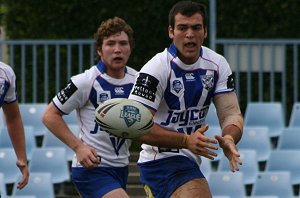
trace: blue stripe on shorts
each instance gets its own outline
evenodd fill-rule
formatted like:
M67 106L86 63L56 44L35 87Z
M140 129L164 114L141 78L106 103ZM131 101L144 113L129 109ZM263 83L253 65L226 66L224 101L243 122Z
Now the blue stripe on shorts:
M99 167L92 169L88 169L81 167L72 167L72 180L76 187L79 192L83 198L98 198L115 189L120 188L126 189L127 180L128 176L128 166L124 167Z
M139 163L140 169L140 178L143 185L149 187L153 196L156 198L165 198L170 197L175 190L182 185L187 182L193 179L198 178L205 178L201 171L197 163L187 157L177 155L179 156L174 156L166 158L143 163Z

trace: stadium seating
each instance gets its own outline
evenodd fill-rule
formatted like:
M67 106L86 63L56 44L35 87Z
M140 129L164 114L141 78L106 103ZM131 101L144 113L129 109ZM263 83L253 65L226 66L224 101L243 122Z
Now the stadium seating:
M251 128L249 127L245 127L244 130L243 135L240 141L236 146L240 149L252 149L256 151L257 159L258 162L267 161L269 157L271 150L272 150L271 141L268 134L268 128L264 127L255 127Z
M243 182L246 186L248 184L252 184L255 182L259 169L256 157L256 151L254 150L242 150L240 149L239 151L240 155L240 159L241 159L243 163L240 167L239 165L239 172L242 172L243 174ZM218 167L218 171L230 171L230 167L228 159L224 156L220 161Z
M29 160L31 159L32 151L33 149L37 147L37 145L35 137L32 126L24 126L25 139L26 145L26 149L27 159ZM13 148L12 144L8 131L6 127L3 127L0 132L0 148Z
M295 185L296 184L300 184L300 150L273 150L270 155L269 159L266 164L266 170L264 171L289 171L291 174L291 184Z
M252 192L252 196L259 196L257 195L264 196L272 196L270 195L278 196L278 198L294 198L293 189L290 181L291 177L290 176L290 172L286 171L277 171L275 172L265 171L260 173L259 174L257 178L257 179L253 185Z
M55 198L54 186L51 180L51 175L50 173L42 172L37 173L33 172L31 172L28 184L27 183L26 187L21 190L17 189L17 185L18 181L15 182L13 188L12 192L12 196L34 196L37 198Z
M242 198L246 197L245 187L243 183L243 173L237 172L233 173L229 171L224 172L218 171L216 172L212 172L209 176L208 181L210 188L213 197L218 196L229 196L232 198Z
M33 150L32 156L31 160L29 164L29 168L30 172L46 172L51 173L52 179L52 183L56 184L58 183L62 183L70 180L70 172L69 167L66 156L66 149L64 148L58 147L56 147L51 148L37 148Z
M3 173L4 179L5 184L10 184L15 182L19 176L20 174L20 172L17 166L16 165L17 158L15 152L13 148L0 148L0 172Z
M283 128L285 128L285 122L283 108L281 103L277 102L249 102L247 105L244 118L245 120L245 127L255 127L260 126L269 128L269 136L272 137L276 137L280 135L282 131Z
M1 171L0 173L0 197L2 198L6 198L7 197L7 193L6 184L4 179L4 175Z
M296 102L298 103L294 103L292 110L290 119L289 123L289 127L300 127L300 102Z
M221 135L222 133L221 128L219 127L209 127L207 131L204 134L208 137L215 139L214 136L215 135ZM217 144L216 146L220 147L217 149L219 150L212 150L219 155L216 156L216 158L215 156L213 161L219 161L223 156L224 155L223 152L222 148Z
M277 149L300 149L300 127L296 128L289 128L291 127L283 129L282 133L279 138L278 140Z
M212 166L211 161L213 161L209 159L204 157L201 157L202 163L201 161L200 169L203 174L207 179L209 175L212 171Z
M74 125L78 124L76 112L74 109L70 114L66 115L63 116L64 121L68 124L66 125Z
M65 144L52 133L48 131L44 136L42 144L42 148L46 148L59 147L65 148L67 153L66 154L67 160L70 161L72 160L74 155L74 151ZM79 133L79 126L76 124L70 124L69 127L72 132L73 132L76 137L78 137Z
M20 103L19 106L22 117L23 123L26 126L32 126L34 129L34 135L37 136L42 136L46 133L46 129L47 129L41 120L45 110L48 105L49 104L43 103Z
M220 127L219 122L214 104L211 104L209 108L208 113L205 119L205 121L209 126L210 127Z

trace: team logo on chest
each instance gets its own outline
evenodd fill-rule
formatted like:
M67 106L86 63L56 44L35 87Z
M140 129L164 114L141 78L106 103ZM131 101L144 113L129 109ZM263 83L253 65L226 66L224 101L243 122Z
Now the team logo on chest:
M98 95L97 100L98 105L100 103L102 103L107 100L111 98L110 92L108 91L104 91L102 93L101 91Z
M214 84L214 76L212 75L204 75L200 76L203 87L204 88L207 90L211 90L213 88Z
M124 119L126 124L129 128L131 126L136 122L140 122L141 118L141 114L139 113L139 109L135 107L130 105L127 105L123 107L123 110L121 110L120 117Z
M174 80L172 83L172 89L177 93L181 92L179 91L183 89L183 85L181 81L179 80Z
M122 87L115 87L115 89L114 90L116 95L124 95L125 93L124 88Z

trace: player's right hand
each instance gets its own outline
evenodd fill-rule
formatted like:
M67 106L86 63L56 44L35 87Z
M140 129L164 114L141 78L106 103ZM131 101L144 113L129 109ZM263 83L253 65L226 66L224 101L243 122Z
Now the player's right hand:
M76 148L76 152L77 160L83 167L91 169L92 168L98 167L101 161L101 159L98 155L95 149L86 145L83 144Z
M213 150L218 150L218 148L215 144L219 143L217 141L217 140L210 138L204 135L204 134L208 129L208 125L205 125L187 137L187 142L186 140L187 148L190 150L194 153L210 159L213 160L217 155L218 154L212 151Z

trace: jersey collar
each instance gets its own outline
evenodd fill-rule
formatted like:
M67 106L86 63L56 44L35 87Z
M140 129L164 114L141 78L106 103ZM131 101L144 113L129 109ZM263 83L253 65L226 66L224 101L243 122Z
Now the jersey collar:
M98 63L97 62L97 67L100 72L102 73L106 73L106 69L107 67L100 59ZM127 73L127 67L125 67L125 73Z

